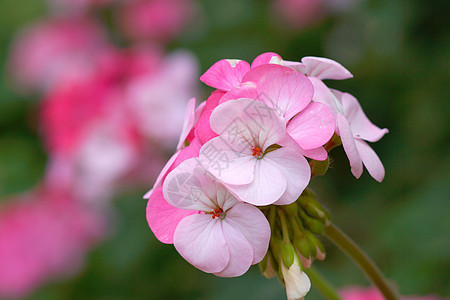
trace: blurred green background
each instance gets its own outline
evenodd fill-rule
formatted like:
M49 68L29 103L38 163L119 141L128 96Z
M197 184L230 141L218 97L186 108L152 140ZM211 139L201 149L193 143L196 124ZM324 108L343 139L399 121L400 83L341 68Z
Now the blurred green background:
M378 126L389 129L390 133L373 146L386 167L386 178L380 185L365 172L358 181L352 176L343 149L332 151L333 165L325 177L314 178L311 185L330 212L335 222L365 249L390 279L396 282L403 295L436 294L450 297L450 253L449 230L450 226L449 141L449 103L450 37L447 1L403 1L397 0L357 1L347 10L335 13L308 27L294 30L280 24L271 12L270 1L233 0L225 1L199 0L201 14L183 35L170 44L170 48L188 48L199 58L202 73L216 61L223 58L238 58L250 61L259 54L268 51L279 53L286 60L297 60L306 55L323 56L338 60L354 74L353 80L327 82L330 87L350 92L358 98L369 118ZM56 280L37 291L30 299L132 298L161 299L284 299L285 291L277 279L267 280L260 274L257 265L241 278L225 279L202 273L183 260L172 246L159 243L149 229L145 219L146 202L141 196L153 183L149 182L147 187L122 193L113 203L117 211L114 234L88 256L86 267L79 275L66 281ZM37 103L33 97L20 96L12 89L6 70L7 53L12 38L20 27L46 16L46 7L40 0L1 0L0 5L0 50L2 77L0 81L0 197L28 190L38 182L44 171L46 156L37 126ZM314 263L337 287L369 284L362 274L335 246L325 241L328 252L326 261ZM307 299L321 299L314 290ZM210 91L203 85L206 95Z

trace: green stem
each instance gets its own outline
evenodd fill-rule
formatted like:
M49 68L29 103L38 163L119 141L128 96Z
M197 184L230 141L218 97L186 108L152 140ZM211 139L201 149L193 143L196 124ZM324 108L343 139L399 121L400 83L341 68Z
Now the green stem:
M305 271L310 279L314 288L316 288L319 292L325 299L334 300L341 300L341 298L338 293L336 289L318 270L313 267L309 268L311 269L306 269Z
M324 233L326 237L339 247L344 252L363 270L366 275L377 287L387 300L398 300L400 298L397 292L389 283L375 264L362 249L343 232L333 224L331 224L327 226L326 225Z
M286 220L286 216L284 212L281 208L278 208L278 213L281 223L282 227L283 241L284 242L290 243L289 234L288 228Z

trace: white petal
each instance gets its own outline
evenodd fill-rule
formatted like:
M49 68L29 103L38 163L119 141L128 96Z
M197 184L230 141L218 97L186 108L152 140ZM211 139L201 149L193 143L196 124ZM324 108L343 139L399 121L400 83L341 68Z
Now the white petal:
M221 271L228 265L230 258L226 240L223 234L221 223L219 219L212 219L210 215L197 214L188 216L181 220L176 229L174 235L174 245L180 255L197 268L205 272L212 273L216 273Z
M310 166L305 158L297 152L288 148L282 148L268 153L264 157L268 162L281 171L286 179L287 185L286 190L280 199L274 204L281 205L289 204L297 200L297 199L308 184L310 180L311 176Z
M264 257L267 252L270 238L270 226L264 214L257 208L251 205L243 203L239 203L226 212L226 221L241 233L248 241L252 245L253 251L253 260L251 264L259 263Z
M273 164L266 161L264 156L263 158L256 161L254 175L254 179L250 184L242 185L232 185L226 184L226 187L241 200L248 203L259 206L272 204L278 200L285 192L287 185L286 179L282 172Z
M245 142L246 143L239 143L226 137L220 136L212 139L203 145L200 151L199 159L204 168L206 169L223 182L231 184L247 184L253 181L254 177L254 170L257 159L252 156L251 146Z
M229 252L229 261L226 267L221 271L214 274L221 277L234 277L243 275L247 271L251 265L253 260L253 250L251 245L247 239L232 225L227 222L227 216L221 222L223 233L227 243L227 247Z

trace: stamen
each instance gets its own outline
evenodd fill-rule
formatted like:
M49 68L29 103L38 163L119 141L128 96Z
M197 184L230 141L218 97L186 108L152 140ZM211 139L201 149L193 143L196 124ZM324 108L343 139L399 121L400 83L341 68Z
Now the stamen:
M214 210L207 213L212 215L212 219L215 219L216 217L218 218L222 217L223 211L221 208L217 208Z
M262 152L261 148L257 147L252 147L251 150L253 151L252 156L261 157L262 153L260 152Z

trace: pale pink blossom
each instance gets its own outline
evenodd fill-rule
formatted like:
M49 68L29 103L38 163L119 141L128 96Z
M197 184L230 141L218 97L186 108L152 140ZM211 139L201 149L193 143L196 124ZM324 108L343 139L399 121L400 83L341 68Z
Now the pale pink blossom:
M276 147L267 151L269 147L281 142L286 137L286 128L285 121L273 110L262 102L250 99L240 99L223 103L216 108L211 115L210 123L212 130L219 135L204 144L200 150L199 159L207 169L226 185L228 189L242 200L255 205L282 204L289 204L296 200L308 183L310 178L310 168L305 158L294 150L288 147Z
M277 111L279 115L283 117L287 123L287 133L300 146L299 152L306 156L316 159L323 160L327 157L325 150L321 148L333 135L335 128L335 121L331 110L324 105L316 103L311 103L314 93L313 86L306 76L289 68L274 64L267 64L256 67L246 74L243 80L252 80L256 82L256 88L257 100L261 101ZM277 62L282 63L281 57ZM273 58L273 54L267 53ZM245 93L250 94L247 89ZM230 93L238 89L233 89Z
M189 0L124 0L119 10L118 23L124 33L129 37L133 39L148 39L160 41L167 41L179 35L184 29L194 12L194 3Z
M96 66L96 61L108 46L103 29L95 21L81 18L56 18L36 23L21 32L13 43L10 53L10 70L21 90L48 90L58 82L64 81L68 78L79 78L91 73Z
M356 179L360 177L363 171L363 164L373 178L380 182L384 179L385 172L383 165L376 153L373 150L365 141L375 142L382 138L388 131L387 129L381 129L369 121L357 100L351 95L347 93L336 93L342 104L342 114L337 114L337 125L344 149L350 162L351 170Z
M363 171L363 163L372 177L380 182L383 180L385 173L384 167L376 154L365 141L375 142L382 138L388 131L387 129L381 129L370 122L355 97L347 93L343 93L329 88L324 84L322 80L327 79L346 79L354 76L340 64L330 59L314 57L303 57L302 63L288 62L283 62L288 66L307 75L314 87L314 92L313 101L325 104L334 114L336 121L336 132L341 138L344 149L349 159L352 173L356 178L360 177Z
M270 237L270 227L265 217L260 210L253 206L240 202L220 183L210 174L198 164L198 160L194 158L185 161L167 176L163 189L164 198L175 207L190 211L198 211L203 212L186 216L179 222L174 234L174 245L178 252L189 262L201 270L223 277L230 277L239 276L245 273L251 265L260 262L267 251Z
M0 209L0 297L22 297L44 282L65 276L66 277L78 271L86 253L105 233L105 220L101 215L77 202L72 196L64 191L42 187L4 203Z

